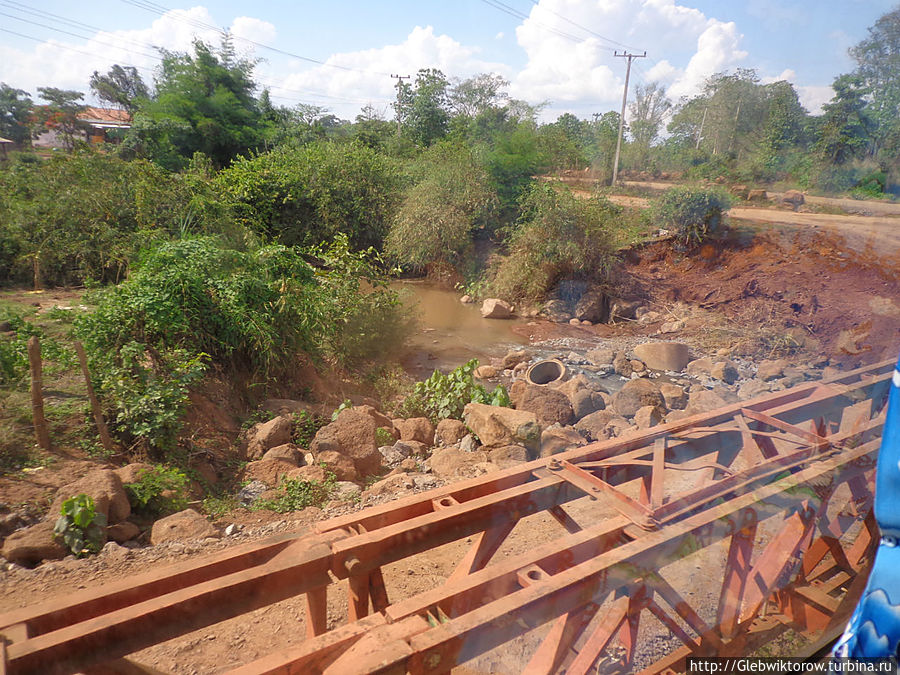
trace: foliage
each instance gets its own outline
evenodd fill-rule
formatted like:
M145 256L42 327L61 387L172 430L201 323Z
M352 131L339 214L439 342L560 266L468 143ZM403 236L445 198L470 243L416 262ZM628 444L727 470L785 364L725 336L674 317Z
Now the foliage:
M304 448L308 448L310 443L319 429L325 424L325 420L306 411L300 411L292 415L293 420L292 431L292 442L297 445Z
M282 493L273 499L257 499L253 505L253 509L266 509L280 513L295 511L311 506L321 506L329 499L335 488L335 474L327 472L325 481L307 481L283 477L277 489Z
M522 215L508 236L508 255L500 259L492 268L490 286L494 294L510 301L523 299L541 300L559 280L567 278L602 279L609 269L613 260L612 230L621 210L604 198L577 199L567 188L559 188L544 183L535 185L522 197Z
M149 98L149 90L137 70L134 66L122 66L115 63L105 75L101 75L95 70L89 81L90 89L100 101L133 112L137 107L140 100Z
M352 401L350 399L346 399L340 403L332 413L331 417L331 421L335 421L343 410L349 409L353 407Z
M101 550L106 539L105 529L106 525L106 515L96 512L94 501L89 495L79 494L64 501L61 508L61 515L54 526L54 535L61 540L76 557L82 557L92 553L97 553Z
M723 191L686 187L674 187L667 190L653 206L653 217L658 226L673 231L678 239L686 245L697 245L722 226L724 213L731 207L731 198Z
M427 147L445 137L449 130L450 115L448 111L449 105L448 94L449 82L440 70L429 68L419 70L416 76L414 86L398 79L398 99L394 106L405 133L415 144Z
M396 164L383 155L361 144L339 144L320 142L300 148L284 148L238 161L220 174L216 181L232 204L241 223L255 230L276 238L284 244L309 246L333 239L339 233L346 234L354 248L380 247L399 199L400 175Z
M505 387L499 385L489 393L482 384L475 382L473 374L478 365L476 358L454 369L447 376L437 370L426 380L415 384L412 393L406 397L401 405L399 413L407 417L420 416L428 417L434 423L446 418L461 419L465 405L471 402L510 407L510 400Z
M75 148L75 133L82 128L82 124L76 116L84 109L84 105L79 102L83 99L83 93L71 90L64 90L52 87L38 87L38 93L48 104L37 109L37 120L46 129L56 131L61 139L66 150L71 151Z
M470 245L473 230L485 225L497 206L496 193L491 189L489 177L467 148L458 144L441 143L429 150L422 158L416 170L422 174L422 179L408 190L395 218L386 242L387 253L402 263L421 269L433 263L457 265Z
M163 515L180 511L187 507L187 500L185 493L188 486L187 476L177 468L156 465L151 468L139 474L136 481L132 483L126 483L124 487L132 507L136 512L154 515Z
M13 335L0 340L0 386L10 386L18 384L26 377L29 367L27 348L28 339L32 336L37 336L41 341L41 351L44 370L50 375L75 367L76 357L74 351L65 347L58 340L46 336L41 328L13 313L0 310L0 319L8 322Z
M394 436L385 427L377 427L375 436L377 447L393 445L395 441Z
M33 103L28 92L11 87L5 83L0 83L0 136L13 141L19 145L25 144L30 138L29 122L33 111Z
M861 179L854 187L851 192L851 195L858 199L876 198L883 197L887 182L887 175L882 171L873 171Z

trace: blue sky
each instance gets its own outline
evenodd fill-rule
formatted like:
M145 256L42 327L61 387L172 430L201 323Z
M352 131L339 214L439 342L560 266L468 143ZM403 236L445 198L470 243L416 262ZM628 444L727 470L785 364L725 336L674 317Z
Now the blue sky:
M414 74L418 68L437 67L450 77L464 78L479 72L498 72L510 81L509 94L535 104L546 101L545 120L570 111L582 117L619 107L624 76L624 60L613 57L614 49L648 50L648 58L635 61L632 83L660 80L673 100L694 94L711 73L740 67L755 68L763 80L789 79L797 88L805 105L814 112L831 97L830 81L854 67L846 49L861 40L878 17L898 6L887 0L823 0L815 3L792 0L465 0L287 2L282 0L255 3L216 1L193 4L156 3L149 0L114 0L89 12L69 1L0 0L0 81L36 94L38 85L85 90L91 73L117 63L139 66L150 81L156 60L154 46L186 51L193 37L217 42L217 29L228 28L236 35L235 46L250 57L261 58L256 78L271 88L274 100L283 105L312 102L350 120L367 103L389 116L393 93L391 73ZM304 57L329 64L319 65L296 57Z

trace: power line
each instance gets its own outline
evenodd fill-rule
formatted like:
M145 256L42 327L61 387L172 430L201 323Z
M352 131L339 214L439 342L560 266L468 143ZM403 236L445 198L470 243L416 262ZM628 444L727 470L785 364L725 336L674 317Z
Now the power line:
M642 54L636 54L624 52L620 55L617 51L613 56L626 58L627 62L626 79L625 79L621 114L620 116L616 150L615 155L612 180L611 185L615 186L617 180L618 168L626 107L627 99L628 87L632 62L635 58L646 58L646 51Z
M580 24L575 22L547 7L541 5L539 0L529 0L533 5L556 16L566 22L600 39L624 48L627 48L638 49L604 36Z

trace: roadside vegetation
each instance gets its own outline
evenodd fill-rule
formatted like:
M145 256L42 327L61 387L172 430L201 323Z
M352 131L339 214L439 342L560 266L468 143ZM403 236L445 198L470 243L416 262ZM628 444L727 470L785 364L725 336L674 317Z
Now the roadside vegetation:
M508 97L504 78L489 73L453 82L437 69L423 69L410 81L399 81L393 120L369 107L349 122L315 106L277 107L254 80L254 63L237 58L228 37L218 46L197 42L188 53L166 52L151 87L133 68L117 66L86 83L101 101L131 112L133 127L102 147L87 147L77 120L84 94L41 87L37 105L30 93L0 84L0 136L14 140L19 150L0 166L0 282L14 288L86 287L78 307L42 315L1 305L0 359L0 470L20 469L33 460L28 452L25 342L32 334L41 336L49 375L75 388L74 338L84 342L95 388L123 455L177 463L184 458L180 437L191 392L212 375L240 375L257 397L300 360L360 374L382 371L411 324L388 280L394 271L449 276L477 294L491 293L513 302L538 303L564 278L603 283L616 262L617 251L657 227L669 229L688 247L718 233L730 200L709 183L739 182L888 199L897 192L900 175L899 83L890 55L900 49L900 9L882 17L865 40L851 50L857 68L834 81L835 96L819 116L806 112L789 82L763 83L752 69L715 74L697 97L671 102L656 83L636 87L627 127L622 167L645 177L675 177L695 185L666 192L646 217L615 206L596 190L585 198L537 176L551 173L609 182L620 115L611 111L586 121L566 113L551 123L538 123L540 107ZM422 384L407 401L408 407L433 418L444 415L450 389L473 386L468 371ZM48 159L31 148L32 137L48 129L59 133L67 148ZM50 410L51 425L86 417L85 405L66 402ZM96 450L96 437L85 432L65 441ZM285 500L306 500L306 487L286 486ZM493 400L503 393L465 390L469 400ZM68 528L89 526L90 518L75 515Z

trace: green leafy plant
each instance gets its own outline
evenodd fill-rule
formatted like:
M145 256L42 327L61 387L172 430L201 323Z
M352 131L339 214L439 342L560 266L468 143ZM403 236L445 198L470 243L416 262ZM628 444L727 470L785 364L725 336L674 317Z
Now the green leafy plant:
M677 239L686 245L698 245L722 226L725 212L731 207L732 201L729 195L719 190L712 190L690 187L674 187L667 190L653 206L653 215L655 223L660 227L673 231Z
M333 421L337 420L338 417L342 411L353 407L352 403L349 399L345 399L333 412L331 416L331 420Z
M474 382L474 372L478 365L478 359L473 359L455 369L446 375L436 370L427 380L417 383L401 405L399 413L409 417L414 416L424 416L436 423L442 419L449 418L461 419L465 405L472 402L510 407L510 400L506 388L499 384L491 393L482 384Z
M136 512L160 515L180 511L187 507L187 500L185 494L188 484L187 476L177 468L156 465L151 468L139 474L136 481L124 485L130 503Z
M324 420L306 411L299 411L292 415L293 424L292 429L292 442L297 445L304 448L308 448L316 433L324 424Z
M394 436L385 427L377 427L375 435L376 443L379 447L384 446L393 445L395 441Z
M281 513L299 510L311 506L320 506L326 502L335 489L335 474L327 471L325 481L291 479L283 477L278 488L281 494L273 499L258 499L252 506L256 509L266 509Z
M102 548L106 540L106 515L96 512L94 500L88 495L79 494L64 501L61 508L61 515L54 526L54 535L61 540L76 557L82 557L92 553L98 553Z

